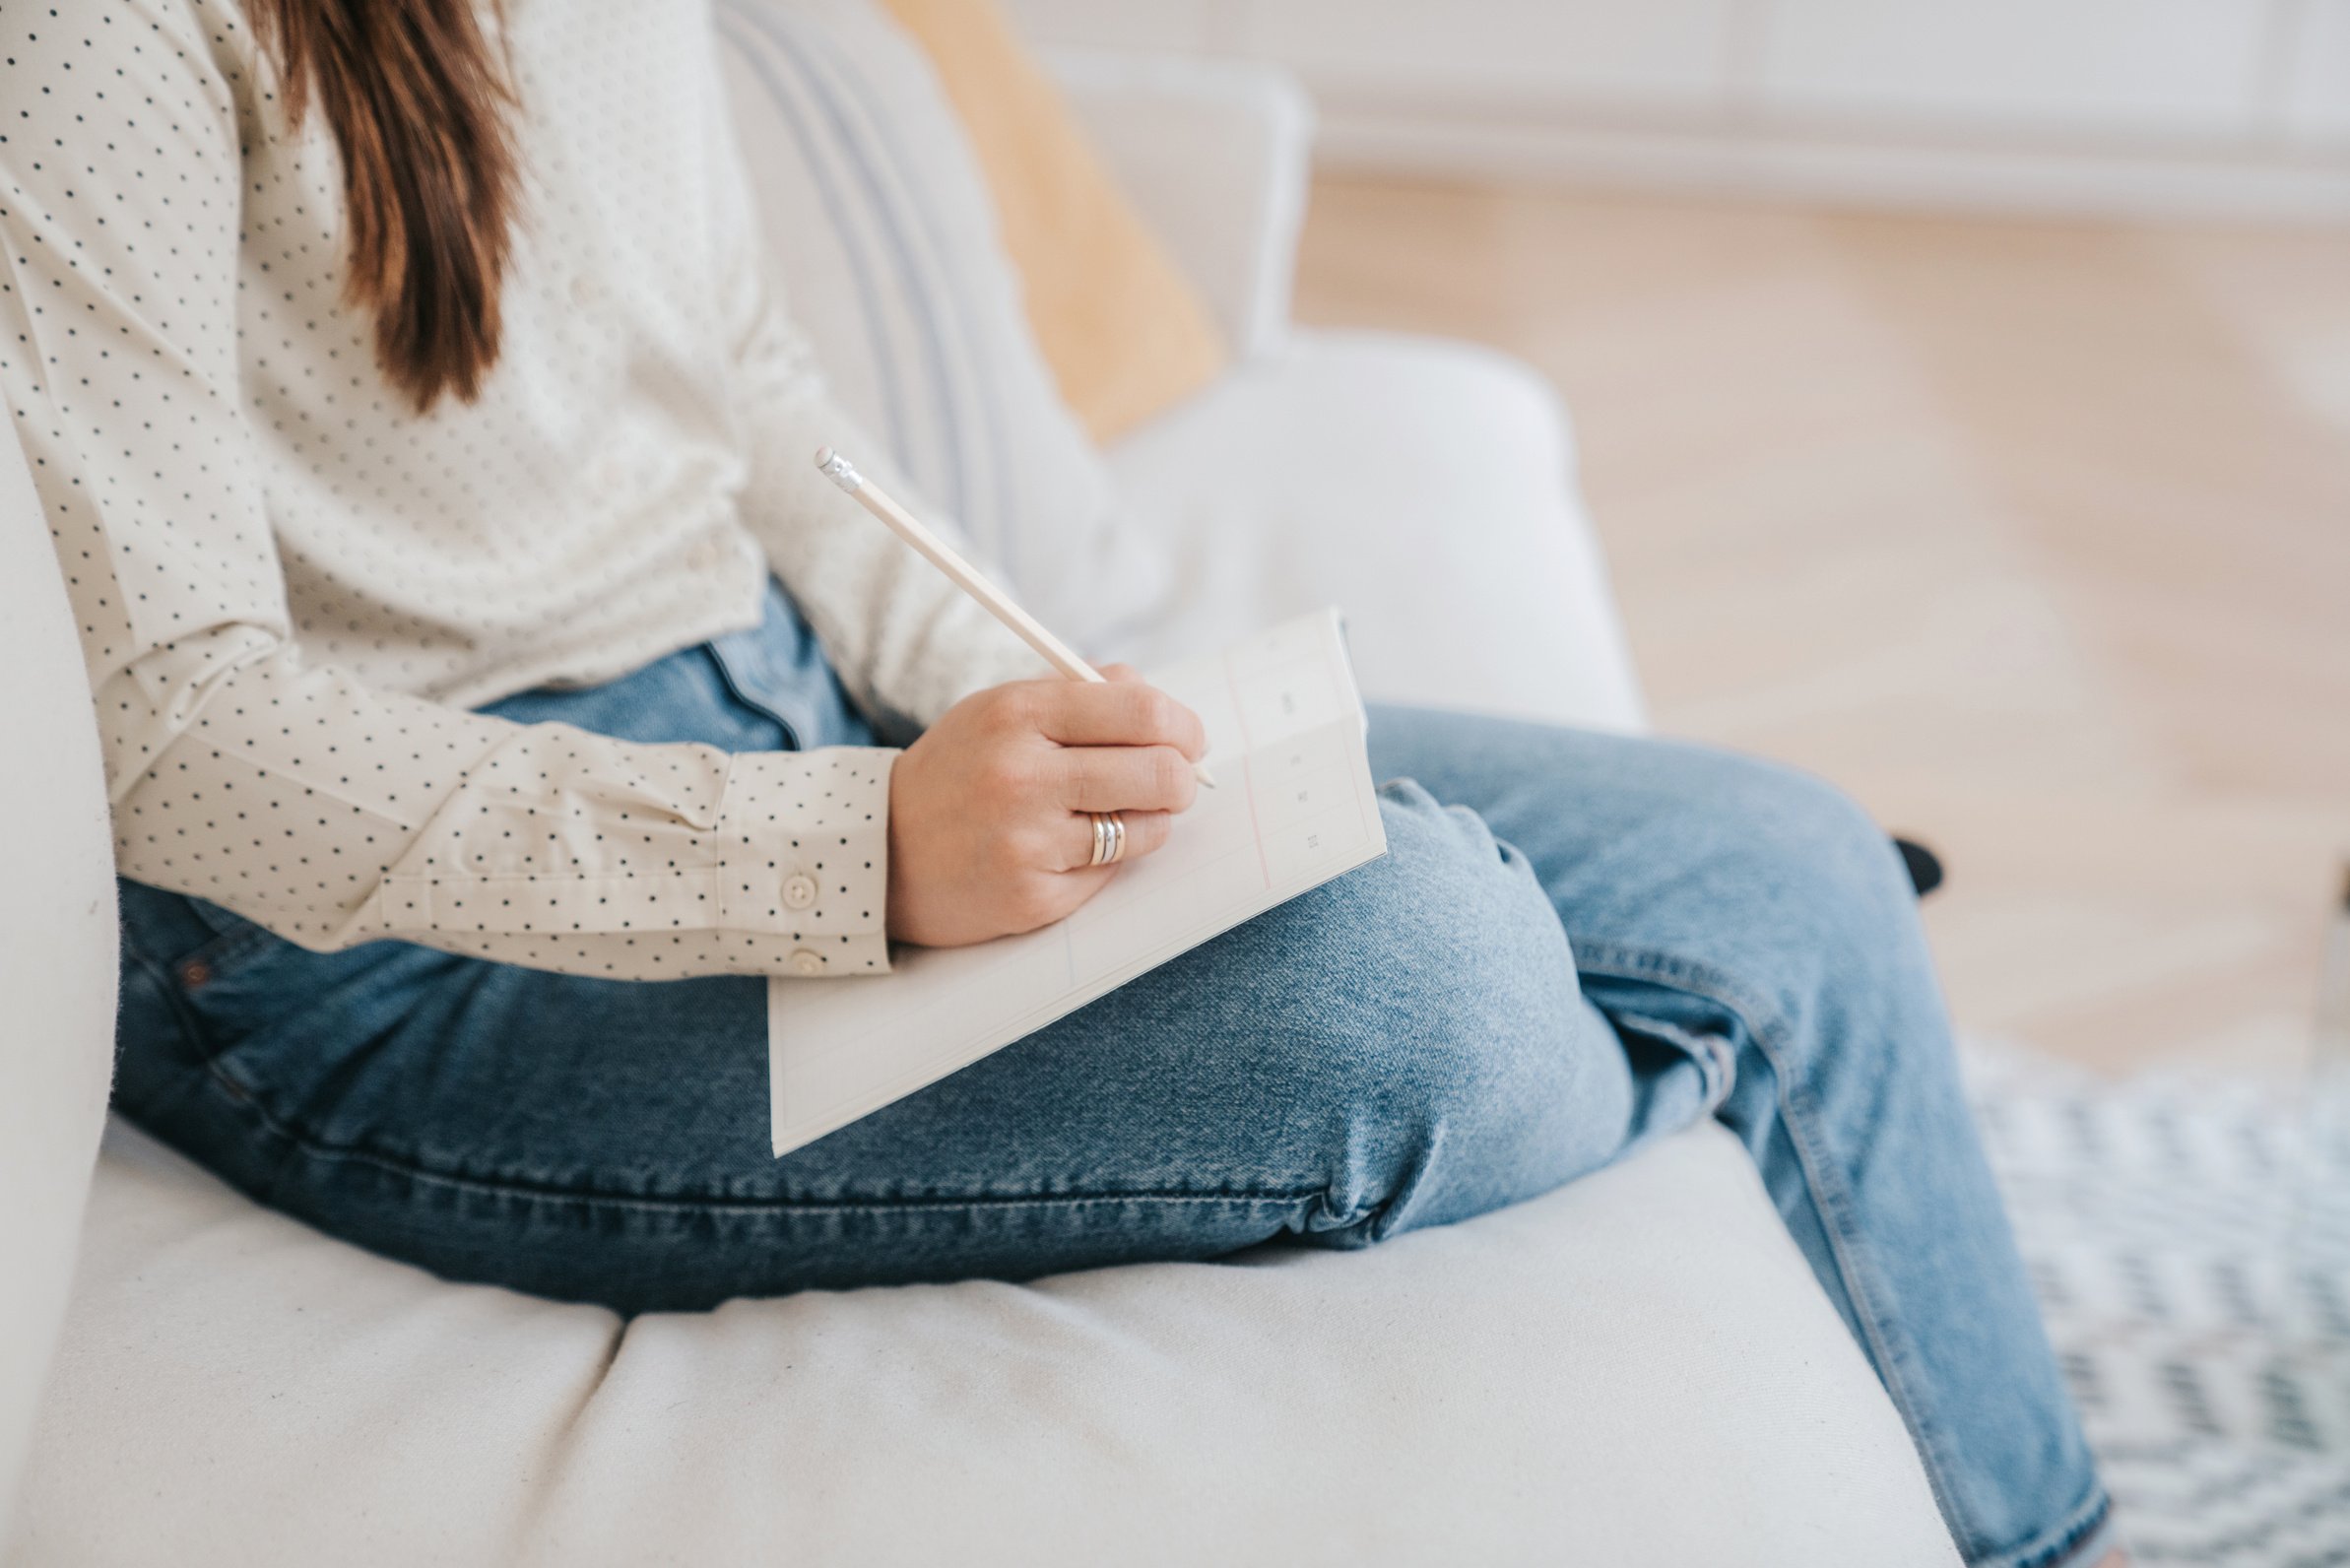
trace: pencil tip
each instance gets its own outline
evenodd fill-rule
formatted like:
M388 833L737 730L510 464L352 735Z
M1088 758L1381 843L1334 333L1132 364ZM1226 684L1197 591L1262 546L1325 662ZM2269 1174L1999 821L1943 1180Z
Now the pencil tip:
M1197 782L1205 787L1212 789L1217 787L1216 780L1203 763L1195 763L1193 769Z

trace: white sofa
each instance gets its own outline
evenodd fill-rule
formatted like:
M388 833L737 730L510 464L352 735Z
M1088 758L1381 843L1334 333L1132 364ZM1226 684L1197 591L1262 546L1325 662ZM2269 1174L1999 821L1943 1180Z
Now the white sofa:
M269 1213L121 1125L101 1129L111 1034L115 928L98 747L62 585L17 450L0 439L0 1552L10 1564L696 1564L1558 1563L1884 1568L1957 1561L1900 1421L1795 1251L1734 1142L1702 1128L1539 1202L1354 1255L1268 1251L1220 1264L1132 1267L1043 1280L821 1293L639 1320L429 1277ZM1289 239L1302 197L1307 118L1292 87L1255 69L1094 61L1064 65L1094 133L1222 315L1243 359L1228 380L1121 445L1111 464L1126 508L1172 551L1182 594L1145 640L1172 647L1326 600L1348 605L1367 689L1630 728L1641 717L1594 546L1569 485L1566 426L1535 379L1487 354L1427 341L1284 330Z

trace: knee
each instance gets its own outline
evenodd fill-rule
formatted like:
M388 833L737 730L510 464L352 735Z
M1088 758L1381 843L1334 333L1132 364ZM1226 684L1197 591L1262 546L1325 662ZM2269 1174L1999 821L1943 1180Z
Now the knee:
M1684 838L1704 856L1703 882L1711 898L1746 929L1745 941L1781 950L1795 967L1782 974L1845 972L1873 955L1898 952L1908 958L1921 945L1916 896L1890 836L1858 802L1830 783L1791 768L1749 757L1716 754L1686 803L1691 812Z
M1826 780L1775 763L1739 756L1730 764L1735 777L1730 816L1763 875L1775 885L1817 897L1830 906L1874 906L1889 902L1905 910L1915 902L1912 887L1890 836L1859 802Z
M1466 809L1442 807L1416 783L1403 781L1382 789L1382 817L1390 849L1385 857L1334 885L1336 907L1324 925L1349 944L1367 997L1415 1044L1415 1056L1459 1068L1451 1077L1474 1078L1517 1042L1555 1032L1557 1019L1578 998L1572 954L1550 900L1523 854L1496 839L1481 818Z
M1327 1228L1342 1229L1376 1213L1364 1236L1484 1206L1463 1195L1481 1184L1504 1184L1519 1161L1533 1156L1574 1162L1577 1140L1592 1143L1586 1165L1599 1163L1621 1138L1624 1088L1620 1051L1582 1002L1570 948L1546 894L1518 851L1497 842L1474 814L1440 807L1414 784L1382 792L1389 854L1298 902L1311 905L1285 955L1288 974L1318 975L1329 1005L1314 1011L1308 1032L1286 1041L1292 1118L1318 1125L1334 1157Z

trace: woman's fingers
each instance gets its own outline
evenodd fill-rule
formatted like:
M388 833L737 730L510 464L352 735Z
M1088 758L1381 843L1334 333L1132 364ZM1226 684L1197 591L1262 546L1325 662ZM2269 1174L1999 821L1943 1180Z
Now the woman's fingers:
M1131 745L1065 748L1053 756L1059 780L1056 804L1071 812L1140 811L1180 813L1190 807L1197 793L1197 781L1189 759L1182 751L1165 745Z
M1120 864L1146 856L1164 845L1171 833L1173 815L1163 812L1121 811L1117 814L1125 828L1125 846L1120 858ZM1077 813L1070 816L1068 828L1059 835L1059 842L1064 848L1062 871L1081 872L1092 865L1094 823L1091 814Z
M1027 687L1036 729L1049 740L1066 747L1169 747L1193 761L1205 753L1207 742L1204 726L1192 710L1161 691L1120 670L1125 678L1100 684L1073 682L1034 683Z
M1127 836L1120 863L1154 853L1169 837L1168 814L1191 804L1196 788L1184 748L1201 744L1196 715L1122 671L1117 683L1020 682L990 687L956 703L901 752L890 772L888 928L893 939L930 946L960 946L1044 926L1069 914L1118 876L1115 867L1093 867L1092 812L1121 812Z

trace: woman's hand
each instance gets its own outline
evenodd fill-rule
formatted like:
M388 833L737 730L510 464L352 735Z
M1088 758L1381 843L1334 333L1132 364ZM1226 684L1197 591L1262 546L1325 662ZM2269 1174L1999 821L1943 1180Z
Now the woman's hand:
M1197 789L1190 765L1206 752L1206 734L1198 716L1122 666L1110 666L1105 685L1054 679L1012 683L975 693L952 707L896 759L889 787L887 930L894 940L949 947L1035 929L1063 918L1101 888L1116 867L1092 867L1092 813L1122 813L1127 836L1124 860L1150 854L1166 840L1173 815L1190 807Z

